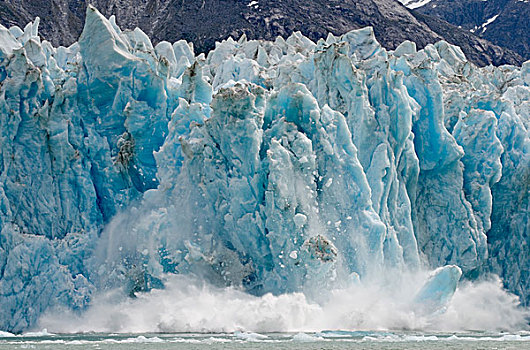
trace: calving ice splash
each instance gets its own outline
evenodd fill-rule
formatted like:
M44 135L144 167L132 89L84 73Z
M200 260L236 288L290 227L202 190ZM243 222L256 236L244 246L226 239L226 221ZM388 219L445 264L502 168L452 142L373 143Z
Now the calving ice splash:
M424 310L423 303L418 303L416 294L426 274L421 274L401 283L378 285L365 284L331 291L327 301L316 303L302 293L267 294L260 296L255 296L235 288L219 288L182 276L171 276L167 278L164 289L154 289L148 293L138 293L136 298L124 298L116 292L98 295L90 307L82 314L62 309L44 314L40 319L39 326L53 332L70 333L88 332L153 333L196 332L219 333L256 332L263 334L274 332L319 332L323 330L381 331L386 330L420 330L430 332L448 332L470 330L513 330L525 328L524 317L529 313L517 306L517 298L502 290L499 283L485 282L461 285L450 302L436 312L430 309ZM523 334L528 342L530 337Z
M528 214L530 65L478 68L466 61L460 49L442 41L418 51L413 43L407 41L391 52L380 47L369 27L314 43L298 33L270 42L242 39L224 41L208 54L195 56L192 45L183 41L153 45L142 30L124 31L89 5L80 41L67 48L55 48L37 36L38 20L23 29L0 27L0 144L0 329L13 333L44 326L53 331L155 332L194 331L294 331L332 329L520 329L527 326L527 312L518 303L528 303ZM503 291L495 272L518 297Z

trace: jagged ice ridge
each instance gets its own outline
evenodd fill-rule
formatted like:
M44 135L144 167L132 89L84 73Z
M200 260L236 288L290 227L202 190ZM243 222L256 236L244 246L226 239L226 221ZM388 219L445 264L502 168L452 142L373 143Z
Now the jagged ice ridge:
M194 56L193 46L183 41L153 45L141 30L121 31L113 17L106 19L93 7L88 8L83 34L73 46L55 48L37 36L38 19L24 29L0 27L0 329L17 332L31 327L46 309L63 305L82 311L96 292L122 286L129 293L163 287L165 273L196 274L214 284L239 286L253 294L303 292L316 300L324 298L323 291L376 278L384 272L400 272L443 266L415 299L443 305L452 294L460 275L473 279L491 272L501 275L507 287L527 303L530 289L529 267L530 99L530 65L477 68L466 60L461 50L442 41L417 52L414 42L404 42L394 51L387 51L377 43L370 27L314 43L298 33L270 42L227 39L207 55Z

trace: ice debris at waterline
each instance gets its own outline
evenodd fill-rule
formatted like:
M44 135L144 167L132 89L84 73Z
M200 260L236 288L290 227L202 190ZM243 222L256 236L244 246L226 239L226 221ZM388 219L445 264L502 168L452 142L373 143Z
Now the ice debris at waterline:
M32 327L46 310L66 308L78 314L100 295L119 288L129 296L164 287L171 275L191 275L216 287L231 286L255 295L294 293L322 305L334 300L332 290L361 289L365 286L403 286L424 268L440 268L410 293L413 314L439 315L448 309L461 274L469 280L497 272L510 290L528 304L530 289L529 267L530 101L530 61L519 67L512 66L477 68L466 60L461 50L442 41L418 51L412 42L404 42L394 51L383 50L368 27L314 43L298 33L271 42L228 39L207 55L194 56L192 45L182 41L153 45L141 30L121 31L113 17L107 19L89 5L83 34L73 46L55 48L38 37L38 19L24 29L0 27L0 329L16 333Z

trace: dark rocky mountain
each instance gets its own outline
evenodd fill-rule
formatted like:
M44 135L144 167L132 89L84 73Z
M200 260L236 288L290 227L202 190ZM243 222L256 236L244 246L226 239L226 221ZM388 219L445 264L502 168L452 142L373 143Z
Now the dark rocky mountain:
M313 1L299 0L193 0L92 0L91 3L107 16L116 15L118 24L123 28L139 27L156 42L163 40L173 41L184 39L194 42L197 52L205 52L214 47L215 42L231 36L237 38L244 33L251 39L272 39L279 35L287 36L297 29L315 41L329 33L342 34L350 30L372 25L379 41L387 48L392 49L405 40L415 41L419 48L442 39L462 47L468 58L479 65L519 64L523 61L520 56L440 20L431 20L424 16L414 15L396 0L317 0ZM0 4L0 23L6 26L17 25L21 27L37 16L41 17L40 33L55 45L69 45L76 40L82 29L86 5L86 1L72 0L3 0Z
M525 60L530 59L530 0L433 0L426 4L417 8L415 12L437 18L441 19L470 32L493 43L502 47L508 48L520 54ZM414 7L414 3L410 3L409 6Z

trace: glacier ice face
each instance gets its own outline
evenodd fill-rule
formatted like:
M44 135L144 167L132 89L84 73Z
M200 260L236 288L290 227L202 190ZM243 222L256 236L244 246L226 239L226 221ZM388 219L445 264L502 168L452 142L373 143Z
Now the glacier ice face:
M32 326L44 311L59 305L82 311L96 292L119 287L130 293L163 287L165 274L196 274L216 285L234 285L254 294L302 292L314 300L325 300L327 291L417 269L452 264L439 270L416 297L438 311L451 298L461 273L470 279L492 272L500 274L509 289L528 302L529 184L530 65L478 68L468 62L459 48L440 42L417 52L415 45L406 41L393 52L381 48L369 27L314 43L298 33L270 42L228 39L207 55L195 56L191 45L183 41L153 45L141 30L121 31L113 17L106 19L89 5L85 27L77 44L55 48L37 36L38 20L16 35L0 25L0 314L0 329L17 332Z

